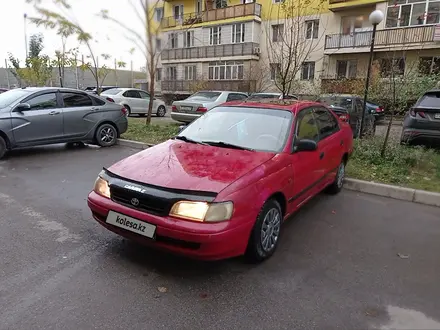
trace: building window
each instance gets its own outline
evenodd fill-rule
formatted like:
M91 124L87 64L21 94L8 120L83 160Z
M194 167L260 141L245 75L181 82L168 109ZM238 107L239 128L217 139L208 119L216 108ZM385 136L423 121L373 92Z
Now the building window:
M273 0L273 3L280 3L284 2L284 0Z
M391 59L387 58L383 58L379 60L380 62L380 66L381 76L384 77L388 77L399 76L404 75L405 69L405 59L403 58L397 58Z
M196 0L196 13L200 14L202 11L202 0Z
M157 38L156 39L156 51L159 52L161 51L161 39Z
M315 67L315 62L304 62L302 63L301 78L303 80L312 80L314 79Z
M194 47L194 31L188 31L184 32L184 47L187 48Z
M276 25L272 25L272 41L274 42L278 42L282 40L282 38L284 30L284 24L278 24Z
M163 18L163 12L164 14L163 8L155 8L155 16L154 16L156 21L160 23Z
M241 43L245 41L245 24L243 23L239 24L234 24L232 27L232 43Z
M319 20L311 20L305 22L306 26L306 39L318 39L319 25Z
M181 20L183 17L183 5L175 5L173 8L173 16L175 20Z
M177 68L175 66L171 66L166 68L167 78L169 80L177 80Z
M215 0L214 3L214 9L224 8L227 7L227 0Z
M337 78L340 79L346 78L351 79L356 78L357 72L357 60L342 60L336 62L336 68Z
M420 56L418 69L420 74L425 75L436 74L440 74L440 57L421 57Z
M440 1L436 0L432 1L414 0L389 0L386 19L386 28L400 27L413 26L429 24L436 24L440 23Z
M161 81L162 79L162 70L161 68L157 68L155 74L155 81Z
M281 71L281 68L279 63L271 63L270 66L270 78L272 81L276 80L279 75Z
M187 80L195 80L196 78L196 66L192 65L190 66L185 66L184 69L184 79Z
M363 24L366 24L365 22L368 22L368 16L364 16L360 15L362 16L355 16L357 17L350 16L342 17L341 22L341 33L344 35L350 35L354 33L354 32L363 31ZM364 28L369 28L368 24Z
M243 80L243 74L244 66L242 61L220 61L218 62L209 62L208 80Z
M178 48L178 37L177 33L171 33L168 35L169 43L169 48L175 49L173 48Z
M209 41L210 45L220 45L221 43L221 27L214 27L210 28L210 37Z

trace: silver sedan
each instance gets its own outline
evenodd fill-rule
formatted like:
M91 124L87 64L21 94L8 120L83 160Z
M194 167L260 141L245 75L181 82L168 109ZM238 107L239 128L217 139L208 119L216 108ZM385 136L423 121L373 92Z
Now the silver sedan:
M149 103L151 102L150 94L144 91L139 89L129 88L113 88L101 93L101 97L103 97L109 101L114 102L123 106L128 110L129 115L136 114L141 116L145 116L148 112ZM153 101L153 108L152 113L159 117L163 117L166 113L166 109L165 102L161 100L154 98Z

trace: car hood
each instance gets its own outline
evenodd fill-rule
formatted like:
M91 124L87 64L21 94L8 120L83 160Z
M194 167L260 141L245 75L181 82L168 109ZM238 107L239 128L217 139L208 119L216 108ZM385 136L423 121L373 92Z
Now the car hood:
M176 140L169 140L161 144L147 149L129 157L111 166L108 170L117 175L135 181L162 187L177 189L212 192L219 192L258 166L274 157L275 153L249 151L216 147L190 143Z

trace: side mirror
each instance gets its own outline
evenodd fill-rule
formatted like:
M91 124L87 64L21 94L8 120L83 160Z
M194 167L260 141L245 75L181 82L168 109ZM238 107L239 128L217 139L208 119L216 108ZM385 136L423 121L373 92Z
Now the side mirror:
M311 151L316 151L318 147L317 142L313 141L315 140L306 139L302 139L300 140L299 140L295 143L294 152Z
M179 125L179 129L178 133L182 132L187 126L188 125L181 125L180 127Z
M21 103L19 104L18 104L14 110L14 112L19 112L26 111L31 109L31 106L27 103Z

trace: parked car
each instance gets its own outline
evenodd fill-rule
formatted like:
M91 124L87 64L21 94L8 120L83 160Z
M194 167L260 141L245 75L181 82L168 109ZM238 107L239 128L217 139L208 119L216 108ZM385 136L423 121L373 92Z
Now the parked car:
M149 104L151 100L150 94L144 91L139 89L129 88L116 88L114 89L110 89L102 93L101 92L101 97L105 97L108 101L117 103L124 106L127 110L129 115L136 114L140 116L147 116ZM153 113L159 117L165 116L166 112L166 106L164 101L154 98L153 101Z
M354 139L358 137L360 132L363 107L363 99L359 96L355 95L341 94L328 94L326 95L322 95L317 101L328 106L336 111L341 110L339 109L343 108L347 109L349 118L348 119L353 132ZM363 134L370 136L374 136L376 128L375 117L367 107L366 109Z
M271 103L241 102L228 103L214 108L190 124L174 138L122 160L101 172L96 180L94 188L88 197L88 204L96 221L111 231L138 242L195 258L214 260L246 254L252 260L261 261L271 256L275 251L283 230L282 223L305 203L322 190L332 193L338 193L344 185L345 167L353 148L353 139L350 126L342 121L326 107L316 102L300 101L290 105L280 105Z
M0 88L0 94L5 92L9 90L5 88Z
M105 101L86 92L73 89L41 87L39 88L23 88L11 90L0 94L0 159L4 156L7 151L20 147L59 143L67 143L84 142L95 143L103 147L113 146L120 134L124 133L127 129L126 109L119 105Z
M373 115L375 119L376 122L384 119L385 115L384 107L367 101L367 104L366 102L367 107Z
M440 145L440 89L429 91L419 98L412 108L406 113L403 123L403 127L401 137L401 143L417 143L431 145Z
M233 101L238 101L247 99L248 95L246 93L225 91L200 91L181 101L174 101L172 104L171 118L177 121L185 123L189 123L196 119L214 107L223 103Z
M90 93L93 94L98 94L96 86L92 87L90 86L85 88L85 91ZM116 86L100 86L101 94L106 91L110 89L119 88Z
M280 99L278 100L287 99L292 99L296 100L300 99L297 96L293 95L286 95L283 99L283 97L282 93L253 93L253 94L249 96L248 100L252 100L271 99Z

